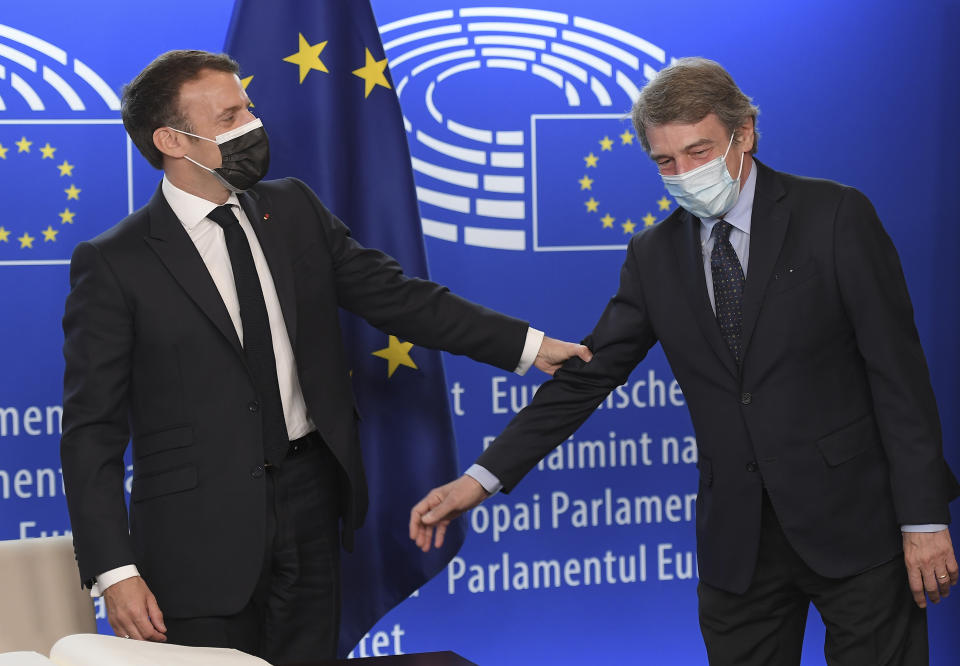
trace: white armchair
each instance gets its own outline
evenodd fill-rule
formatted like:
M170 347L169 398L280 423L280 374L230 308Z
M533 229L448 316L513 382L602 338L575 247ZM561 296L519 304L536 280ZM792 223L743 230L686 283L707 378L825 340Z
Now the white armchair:
M0 652L15 651L34 651L47 655L55 642L62 637L72 634L96 632L95 609L88 590L82 588L71 537L61 536L7 541L0 541Z

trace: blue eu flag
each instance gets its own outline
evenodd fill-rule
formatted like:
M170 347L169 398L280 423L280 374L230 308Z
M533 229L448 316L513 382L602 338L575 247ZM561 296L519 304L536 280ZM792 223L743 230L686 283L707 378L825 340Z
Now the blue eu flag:
M297 176L309 184L331 210L346 222L359 242L381 249L396 258L410 275L427 277L427 267L403 118L370 4L357 0L320 0L306 3L292 0L237 0L227 36L226 50L240 63L244 85L271 138L271 176ZM444 567L463 541L463 524L453 525L443 550L424 556L407 537L409 510L427 491L457 475L456 450L440 354L399 340L345 314L345 339L349 341L353 383L363 417L360 432L371 497L367 521L357 535L355 551L343 559L343 609L339 651L343 656L379 618Z

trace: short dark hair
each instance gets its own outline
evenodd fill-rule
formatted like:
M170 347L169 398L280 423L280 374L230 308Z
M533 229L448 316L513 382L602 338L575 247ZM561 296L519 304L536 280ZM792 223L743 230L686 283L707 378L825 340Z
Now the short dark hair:
M632 110L632 119L643 149L649 154L650 146L646 136L646 128L674 122L694 124L702 120L711 113L716 114L723 125L732 133L749 119L754 121L754 143L748 152L757 153L759 136L756 126L759 109L738 87L728 72L720 65L712 60L696 57L686 57L677 60L662 70L644 86Z
M162 154L153 143L153 134L158 127L172 126L185 131L193 131L179 107L179 94L183 84L198 77L203 70L213 70L237 74L240 66L228 55L196 50L173 50L160 55L123 88L121 108L123 124L131 139L141 153L154 168L162 169Z

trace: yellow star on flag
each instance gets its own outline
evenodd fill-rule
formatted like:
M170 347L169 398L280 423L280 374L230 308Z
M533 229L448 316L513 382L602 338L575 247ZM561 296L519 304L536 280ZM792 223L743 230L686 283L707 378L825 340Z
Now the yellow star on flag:
M625 234L630 234L634 233L635 227L636 225L629 218L626 222L621 225L623 229Z
M254 77L254 74L249 76L241 79L240 81L245 92L246 91L250 83ZM252 101L249 102L249 107L255 107Z
M584 190L588 190L592 189L592 185L594 180L590 178L586 175L578 181L581 187L581 191Z
M596 167L598 162L598 157L591 152L588 156L584 157L585 162L587 167Z
M602 150L608 151L612 151L613 142L607 135L601 140L599 141Z
M44 146L40 149L42 154L42 159L53 159L56 148L50 146L49 142Z
M623 133L619 135L623 145L632 144L635 136L629 129Z
M613 228L613 223L616 219L608 213L600 220L603 224L603 228Z
M646 227L652 226L656 222L656 218L649 212L642 218L641 218L644 223Z
M387 58L377 61L369 51L370 50L365 48L365 66L352 72L356 76L363 79L365 83L365 97L366 99L377 84L390 90L391 87L384 73L387 65Z
M298 52L284 58L283 61L292 63L299 66L299 83L302 83L307 75L311 70L315 70L328 73L328 69L320 59L319 56L326 46L328 42L324 41L311 46L301 33L298 33L299 44L298 48Z
M10 231L6 230L3 226L0 226L0 242L8 242Z
M666 211L670 209L671 203L669 199L665 196L662 196L657 202L660 211Z
M78 195L82 190L78 188L72 183L69 189L64 190L67 195L67 200L74 199L79 199Z
M20 141L15 142L18 148L18 153L23 152L30 152L30 147L32 144L32 142L27 140L24 135Z
M598 212L598 208L599 202L592 197L587 201L585 203L588 212Z
M57 166L60 172L60 177L67 176L72 176L72 171L75 165L70 164L67 160L63 160L65 161Z
M61 217L61 224L72 224L76 213L71 211L68 207L63 211L57 214Z
M392 376L399 366L401 365L416 369L418 368L409 355L410 350L414 344L410 342L401 342L396 336L390 335L387 348L372 352L372 355L388 360L388 378Z
M8 150L8 148L4 147L1 142L0 145L0 159L6 159L6 154Z
M52 241L56 242L56 235L60 232L57 230L52 228L52 226L48 225L48 229L42 230L44 237L44 242Z
M32 248L35 238L31 236L25 232L22 237L17 238L20 242L21 249L26 248Z

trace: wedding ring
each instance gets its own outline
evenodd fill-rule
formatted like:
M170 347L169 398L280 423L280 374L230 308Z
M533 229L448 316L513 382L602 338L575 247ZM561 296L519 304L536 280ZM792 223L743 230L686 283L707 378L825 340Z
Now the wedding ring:
M948 576L949 575L946 574L938 576L939 577L937 578L942 580L947 578Z
M130 639L130 635L126 634L122 637L125 639Z

